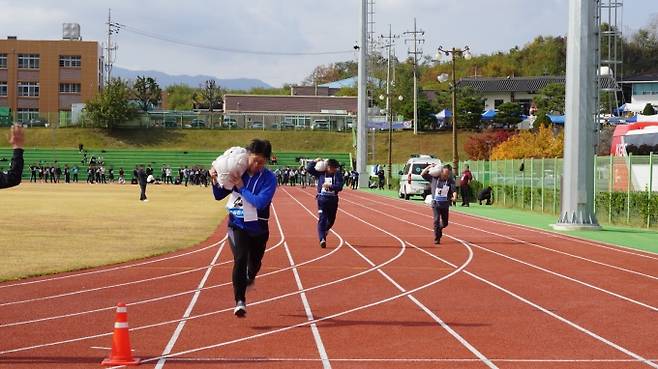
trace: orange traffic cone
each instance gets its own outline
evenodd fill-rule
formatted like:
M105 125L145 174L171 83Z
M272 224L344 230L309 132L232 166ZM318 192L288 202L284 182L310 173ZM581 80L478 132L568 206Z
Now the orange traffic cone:
M125 303L117 303L116 319L114 327L112 348L110 357L102 361L102 365L112 366L113 365L137 365L140 363L140 359L132 357L132 353L129 336L129 329L127 315L127 308Z

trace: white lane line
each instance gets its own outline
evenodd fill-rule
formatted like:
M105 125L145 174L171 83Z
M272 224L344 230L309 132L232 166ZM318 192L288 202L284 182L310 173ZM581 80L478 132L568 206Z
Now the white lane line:
M635 249L627 246L610 244L603 242L599 243L578 237L564 235L559 233L550 232L529 226L521 225L499 220L492 219L481 216L459 212L456 213L465 217L470 217L490 222L492 223L505 225L510 227L533 232L565 240L577 242L622 253L628 254L649 259L658 260L658 256L649 251ZM377 196L390 201L381 201L379 204L403 210L409 210L391 204L394 203L408 204L415 207L422 208L427 206L416 203L401 200L379 195L368 195L373 196ZM355 197L361 199L368 199L368 197L353 195Z
M449 363L472 362L478 362L481 360L473 358L392 358L331 358L335 362L345 362L384 363L388 362L407 363ZM317 362L321 359L313 358L275 357L274 358L264 357L217 357L213 358L171 358L170 361L175 362ZM502 363L637 363L641 361L630 359L510 359L499 358L490 360L493 362ZM658 359L651 359L650 362L658 362Z
M487 366L492 369L497 368L490 360L440 318L411 294L406 296L423 311L428 315L459 342ZM402 249L406 248L405 242L397 236L353 214L348 212L343 209L339 209L339 211L381 232L386 234L395 239L399 242ZM408 291L380 268L375 269L387 280L397 288L400 292L404 293ZM354 247L348 241L347 244L352 250L372 267L376 266L374 262ZM286 191L284 190L290 197L297 202L304 208L314 217L316 216L305 206Z
M0 355L31 350L48 347L77 342L98 338L112 336L112 332L92 335L46 343L0 351ZM343 282L366 274L372 272L375 268L371 268L352 275L304 289L303 292L307 292ZM296 265L298 267L314 263L330 256L342 249L344 242L340 235L336 234L339 239L339 245L330 252ZM178 319L150 324L134 328L130 328L130 331L137 331L154 328L166 325L179 323L184 320ZM279 300L299 294L301 291L296 291L250 303L250 306L263 304ZM227 308L197 315L190 316L187 320L199 319L216 315L227 312L232 312L233 307ZM292 267L287 267L257 276L259 278L287 271L292 269ZM382 266L392 263L402 255L402 251L395 256L379 265ZM217 287L231 285L230 281L213 287ZM188 294L188 292L176 294L181 295ZM169 298L167 296L158 299Z
M0 324L0 328L4 328L21 325L32 324L48 321L72 317L89 314L111 310L115 310L117 306L112 306L108 307L100 308L78 312L59 315L24 321ZM128 306L138 305L161 301L194 293L198 290L195 289L168 295L161 296L139 301L132 302L125 304ZM268 248L265 252L270 252L283 244L283 233L280 239L274 246ZM232 283L223 283L202 288L201 290L207 290L225 286ZM232 259L215 264L215 267L228 264L233 263ZM274 274L284 271L288 269L283 270L279 269L268 273L263 274L263 276ZM222 239L225 240L226 236Z
M623 300L643 307L654 311L658 311L658 307L653 306L609 290L591 284L569 276L547 269L531 263L520 260L502 253L500 253L472 242L469 242L472 246L515 262L541 271L570 281L598 291ZM409 224L428 231L433 232L433 229L407 220L390 215L373 208L348 200L343 200L371 211L386 215L401 222Z
M658 365L643 357L583 327L519 295L497 284L464 269L464 273L492 287L497 289L522 302L533 307L583 333L633 358L638 361L648 365L654 368L658 368ZM406 243L411 246L433 258L434 258L452 267L456 267L456 265L425 250L409 242ZM453 236L447 236L449 237L456 240Z
M331 369L331 365L318 328L314 322L310 327L324 369ZM287 243L284 240L284 248L287 254L290 265L299 291L303 291L304 289L295 263ZM313 314L305 292L301 292L300 295L308 321L312 321L315 319ZM272 208L278 229L282 234L284 233L275 207L273 204Z
M226 236L220 240L220 241L199 249L175 255L137 263L104 269L77 273L43 279L0 285L0 289L41 283L65 279L80 277L97 274L132 268L178 258L201 252L212 248L218 245L226 239Z
M327 316L310 321L307 321L257 334L219 343L200 347L170 354L165 358L169 359L193 353L221 347L249 340L267 336L307 326L311 324L330 320L387 303L428 288L444 281L463 271L471 262L473 258L473 252L466 242L461 244L467 248L468 254L467 260L458 268L446 275L420 286L406 292L395 295L367 304ZM142 363L156 361L162 357L155 357L142 360ZM327 285L333 284L337 281L327 283ZM346 279L352 279L355 276L351 276ZM392 258L388 263L394 261ZM377 269L373 267L370 271ZM233 309L227 309L228 312ZM292 293L297 294L298 292Z
M170 339L162 353L162 355L166 355L171 352L181 333L187 321L186 319L189 318L196 303L201 293L201 290L204 286L216 262L225 246L227 241L225 241L220 247L211 262L207 267L207 270L197 286L197 290L192 297L185 311L181 320L174 331ZM155 368L157 369L161 369L165 366L166 359L162 358L157 364Z
M327 369L332 368L318 328L316 323L312 323L310 326L318 352L322 362L323 368ZM313 314L305 292L301 292L300 295L308 321L314 321L315 319ZM300 277L296 268L292 269L299 291L304 290ZM284 243L284 247L287 253L291 265L294 265L294 261L288 247L287 243Z
M510 240L527 245L535 247L581 260L628 273L633 274L655 280L658 280L658 277L633 270L613 265L579 256L527 241L479 228L452 221L449 223L471 229ZM427 218L431 218L432 217L425 213L420 213L412 210L396 207L398 209L407 211L414 214L420 215ZM368 200L374 203L374 200L361 197L355 196L363 200ZM378 201L377 204L381 204Z

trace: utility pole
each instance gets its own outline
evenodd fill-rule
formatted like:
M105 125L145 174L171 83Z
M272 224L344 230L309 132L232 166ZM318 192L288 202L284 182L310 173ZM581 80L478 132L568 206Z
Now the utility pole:
M367 94L367 76L368 70L367 66L368 58L368 0L361 0L360 35L358 72L358 104L357 137L357 170L359 174L359 188L368 188L369 178L367 171L367 155L368 151L367 144L368 97Z
M120 25L118 23L112 22L111 13L111 9L108 9L108 14L107 27L108 25L107 34L106 56L104 68L107 74L106 82L109 83L111 80L111 75L113 64L113 52L117 51L117 46L112 41L112 35L117 34L119 30Z
M391 69L392 49L395 43L395 39L400 37L397 35L392 34L392 29L389 23L389 32L388 36L381 35L380 37L385 40L384 46L387 50L387 70L386 93L386 119L388 126L388 188L390 189L392 185L392 112L391 93L390 89L391 83Z
M408 36L404 43L413 42L413 48L408 51L408 55L411 55L413 58L413 68L414 90L414 100L413 104L414 116L414 125L413 123L414 131L414 135L416 135L418 131L417 92L418 92L417 83L417 68L419 57L419 55L422 55L422 49L419 49L419 45L424 43L425 39L418 37L420 36L424 36L424 31L417 28L416 19L414 17L414 30L404 32L404 35Z

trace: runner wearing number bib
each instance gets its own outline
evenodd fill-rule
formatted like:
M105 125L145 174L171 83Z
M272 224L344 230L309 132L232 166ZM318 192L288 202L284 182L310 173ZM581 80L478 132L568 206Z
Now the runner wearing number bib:
M449 207L456 199L456 189L455 182L451 177L449 168L443 167L438 177L434 177L429 174L429 170L437 164L432 164L424 169L420 174L423 178L431 183L431 194L432 198L431 205L433 210L434 220L434 244L440 244L443 228L448 227L449 211Z
M214 168L210 170L213 194L216 200L221 200L229 196L226 206L229 212L228 239L234 258L232 279L236 304L234 314L240 318L246 315L246 290L248 286L252 285L261 267L261 263L269 236L268 222L270 213L270 206L277 187L276 176L264 166L269 161L271 153L271 143L266 140L254 140L246 149L249 155L247 169L240 179L236 178L231 182L237 183L232 190L227 190L219 185L217 181L218 174Z

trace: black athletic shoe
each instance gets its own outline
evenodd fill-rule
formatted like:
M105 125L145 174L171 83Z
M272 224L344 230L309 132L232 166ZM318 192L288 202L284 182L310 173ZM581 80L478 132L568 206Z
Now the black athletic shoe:
M320 247L322 248L326 248L326 241L325 239L321 239L320 242Z
M439 243L440 245L440 237L434 239L434 244L438 245Z
M234 309L234 315L240 318L244 317L246 314L246 306L244 302L243 301L239 301L236 303L236 307Z

